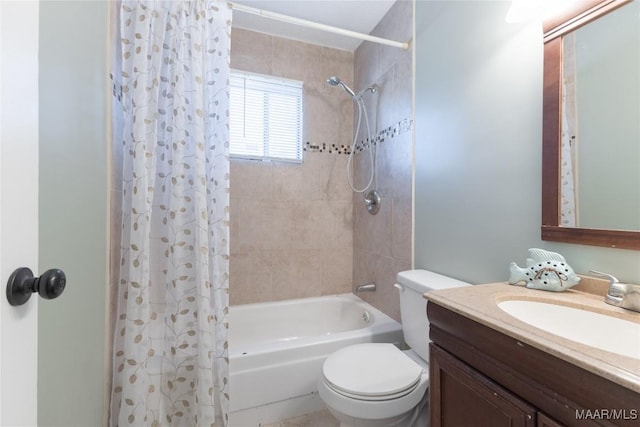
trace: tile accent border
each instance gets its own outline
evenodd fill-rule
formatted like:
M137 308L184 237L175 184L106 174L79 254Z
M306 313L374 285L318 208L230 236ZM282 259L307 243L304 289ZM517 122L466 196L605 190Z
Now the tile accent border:
M413 124L413 120L406 118L380 131L374 138L358 141L355 146L355 152L359 153L369 148L370 145L377 145L382 143L399 135L412 130ZM315 144L309 141L304 142L303 151L317 153L340 154L351 155L351 146L343 144L342 145L323 143Z
M324 143L314 144L309 141L304 142L303 151L306 152L323 153L334 154L350 154L350 146L345 144L340 145Z

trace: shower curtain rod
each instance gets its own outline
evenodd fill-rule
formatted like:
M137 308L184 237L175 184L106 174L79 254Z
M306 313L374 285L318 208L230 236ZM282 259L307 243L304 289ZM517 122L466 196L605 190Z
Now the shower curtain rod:
M234 3L229 3L233 9L242 12L252 14L279 21L320 30L363 40L385 45L396 47L407 50L409 45L407 42L399 42L378 37L332 26L286 15L252 7Z

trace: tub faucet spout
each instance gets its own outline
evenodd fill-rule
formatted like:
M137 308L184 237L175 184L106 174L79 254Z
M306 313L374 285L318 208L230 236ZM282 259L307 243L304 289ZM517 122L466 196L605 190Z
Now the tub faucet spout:
M357 286L356 289L356 294L357 294L364 291L369 291L371 292L376 290L376 284L372 282L370 283L362 284Z

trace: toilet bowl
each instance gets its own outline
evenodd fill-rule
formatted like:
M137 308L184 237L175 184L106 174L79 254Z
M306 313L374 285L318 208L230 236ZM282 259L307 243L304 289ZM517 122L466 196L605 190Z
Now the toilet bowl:
M327 358L323 366L322 375L319 385L319 394L331 412L341 423L341 427L375 427L408 426L411 419L418 416L418 410L426 404L426 395L429 375L427 366L422 366L392 344L376 343L366 343L349 346L337 351Z
M427 425L428 414L427 407L429 379L428 358L428 322L426 314L426 303L422 294L430 290L466 286L470 284L424 270L410 270L397 275L400 297L401 313L405 340L412 349L402 351L393 344L379 343L365 343L345 347L335 352L325 360L318 386L320 396L329 410L340 422L340 427L407 427Z

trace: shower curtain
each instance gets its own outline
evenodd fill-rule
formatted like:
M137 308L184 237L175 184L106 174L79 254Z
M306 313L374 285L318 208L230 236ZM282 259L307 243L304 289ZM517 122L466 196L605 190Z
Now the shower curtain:
M178 1L122 1L120 12L122 107L123 181L121 259L114 330L113 365L110 422L111 426L199 426L226 425L228 402L228 370L227 343L229 223L228 92L231 11L226 3L208 0Z
M563 36L562 83L562 108L560 159L561 157L560 172L561 185L560 190L560 225L566 227L576 227L578 222L577 160L577 144L578 140L577 129L577 105L576 80L577 76L575 58L576 53L575 44L575 33L569 33Z

